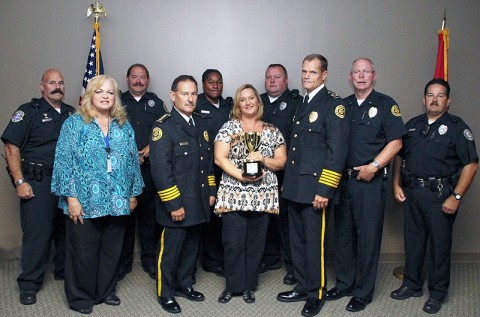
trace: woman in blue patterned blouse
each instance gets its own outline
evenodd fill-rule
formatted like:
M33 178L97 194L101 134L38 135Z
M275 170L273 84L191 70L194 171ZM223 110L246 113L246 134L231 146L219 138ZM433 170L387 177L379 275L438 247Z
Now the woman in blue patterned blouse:
M143 182L139 166L137 151L133 129L127 120L118 92L118 86L115 80L104 74L91 79L83 96L81 106L78 112L64 122L57 145L51 191L60 197L59 205L70 218L66 225L67 243L65 270L65 291L70 308L85 314L91 313L94 304L104 303L110 305L120 305L120 300L115 293L115 287L117 283L116 269L121 252L126 220L125 216L130 214L136 206L136 196L142 192Z

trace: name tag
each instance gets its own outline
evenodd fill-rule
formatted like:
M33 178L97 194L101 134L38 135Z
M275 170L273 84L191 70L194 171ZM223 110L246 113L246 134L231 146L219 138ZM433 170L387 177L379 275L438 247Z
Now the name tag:
M187 142L180 142L180 146L186 146L190 143Z
M52 118L44 118L43 117L42 122L47 122L52 120Z
M201 113L210 114L210 111L208 110L201 110Z

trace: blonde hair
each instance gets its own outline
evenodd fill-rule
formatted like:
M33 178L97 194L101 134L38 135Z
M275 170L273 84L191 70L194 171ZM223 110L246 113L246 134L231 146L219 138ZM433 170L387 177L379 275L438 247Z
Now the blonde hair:
M246 89L252 89L255 95L259 102L259 108L257 112L256 119L261 119L263 115L263 103L258 92L254 86L250 84L244 84L238 88L235 94L234 101L234 105L232 111L232 116L230 116L234 119L240 120L242 115L240 109L239 105L241 92Z
M94 92L102 86L104 82L111 81L113 85L114 95L114 104L110 111L110 116L116 120L121 127L126 121L126 113L121 103L121 100L118 89L118 84L114 79L107 75L99 75L90 79L87 86L86 90L82 97L81 105L78 111L83 118L85 123L91 123L96 116L97 112L92 103L92 99Z

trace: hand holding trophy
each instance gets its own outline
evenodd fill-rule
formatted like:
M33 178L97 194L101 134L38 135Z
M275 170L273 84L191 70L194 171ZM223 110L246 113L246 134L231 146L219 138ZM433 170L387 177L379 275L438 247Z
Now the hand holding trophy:
M250 154L258 150L261 143L261 138L262 134L259 132L244 132L241 136L241 141L242 143ZM254 177L258 177L263 174L262 167L262 161L253 160L246 157L243 164L243 176Z

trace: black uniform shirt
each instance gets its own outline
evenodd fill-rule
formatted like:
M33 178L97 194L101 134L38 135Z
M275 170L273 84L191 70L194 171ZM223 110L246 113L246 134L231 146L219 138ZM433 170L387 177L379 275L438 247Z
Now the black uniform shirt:
M146 92L138 102L131 94L128 90L121 95L123 105L126 109L128 118L135 132L135 142L136 140L138 150L143 149L149 142L151 131L155 121L165 114L167 112L165 108L164 103L155 93L150 92Z
M399 108L395 101L390 97L373 90L359 107L357 101L355 94L345 98L345 102L349 110L351 119L350 130L349 151L346 166L348 168L369 164L382 150L388 143L405 135L406 131Z
M48 168L53 167L56 145L63 122L76 110L73 107L63 103L61 104L60 113L44 99L34 99L38 102L31 102L21 105L15 112L12 117L1 138L4 143L8 142L20 148L21 148L27 135L30 128L28 139L21 153L22 158L28 161L42 164Z
M216 135L224 123L229 120L232 109L232 105L227 104L227 102L221 96L219 99L220 105L218 108L209 102L204 93L198 95L196 108L195 111L200 114L205 118L207 125L208 132L210 141L213 142L215 139Z
M290 135L294 116L298 103L302 101L297 91L294 93L288 89L287 89L274 101L271 104L267 93L262 94L261 97L264 107L263 121L270 123L276 126L280 131L285 139L288 148L290 141Z
M442 178L447 177L457 172L464 166L472 162L478 162L478 157L475 145L471 131L464 121L458 117L450 114L447 112L433 123L429 125L427 115L423 114L412 119L406 124L409 133L403 138L403 148L399 155L405 158L405 164L406 170L412 173L415 177L426 178L431 177Z

